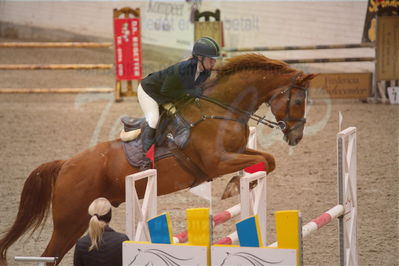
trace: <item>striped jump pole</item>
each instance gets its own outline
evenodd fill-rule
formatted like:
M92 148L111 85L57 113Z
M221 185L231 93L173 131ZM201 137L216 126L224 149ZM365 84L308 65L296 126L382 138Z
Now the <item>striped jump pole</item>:
M213 227L214 227L223 223L226 222L234 217L238 216L241 212L241 204L238 204L224 211L213 216ZM174 236L174 243L186 243L188 240L187 230L178 234Z
M0 43L0 48L108 48L112 47L112 43L105 42L101 43L85 42L2 42L4 43Z
M238 204L220 213L213 216L213 225L216 226L225 222L240 214L241 212L241 204Z
M337 205L315 218L313 219L302 227L302 237L304 238L308 236L312 233L316 231L326 225L330 223L331 221L344 215L344 206L342 205ZM277 242L275 242L268 246L271 247L277 247Z
M341 44L323 45L319 45L297 46L266 46L258 47L236 48L226 48L225 47L224 52L244 52L265 51L274 51L295 50L307 50L328 49L340 49L361 48L375 48L374 44L372 43L358 43L356 44Z
M313 232L317 230L331 222L332 220L337 218L343 215L344 213L344 206L342 205L336 205L336 206L332 208L316 218L312 220L308 223L302 227L302 237L304 238L311 234Z
M328 224L329 223L334 219L344 214L344 206L340 205L336 205L336 206L332 208L316 218L312 220L308 223L302 227L302 237L304 238L308 236L313 232ZM238 237L237 232L233 232L224 238L218 241L214 242L214 244L232 245L234 243L238 242ZM271 247L277 247L277 242L275 242L268 246Z
M214 242L213 245L231 245L238 242L238 235L236 231L219 240Z

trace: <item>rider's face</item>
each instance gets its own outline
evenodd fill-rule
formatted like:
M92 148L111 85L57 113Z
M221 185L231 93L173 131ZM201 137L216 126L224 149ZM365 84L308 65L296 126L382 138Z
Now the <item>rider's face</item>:
M216 63L216 59L211 58L207 57L202 57L203 59L203 66L205 69L206 70L212 70L214 67ZM202 59L200 58L199 58L200 60Z

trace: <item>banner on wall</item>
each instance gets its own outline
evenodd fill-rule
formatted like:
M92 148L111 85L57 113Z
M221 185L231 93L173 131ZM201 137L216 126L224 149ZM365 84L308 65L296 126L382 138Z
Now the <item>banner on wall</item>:
M377 48L376 57L377 61L376 68L377 80L399 80L399 16L378 16L377 37Z
M365 20L363 33L362 42L372 42L376 40L376 36L377 16L399 16L399 0L369 0L368 3L366 16Z
M193 24L190 20L193 5L192 1L180 0L171 1L159 0L148 0L143 10L142 21L143 43L178 49L191 49L193 42Z
M115 54L115 62L116 76L117 80L141 80L142 76L142 52L141 48L140 27L140 18L114 18L114 32Z
M317 98L348 99L350 98L357 99L365 99L369 96L369 92L371 88L372 77L372 73L365 72L367 73L323 73L316 76L311 82L309 88L309 96L314 99Z

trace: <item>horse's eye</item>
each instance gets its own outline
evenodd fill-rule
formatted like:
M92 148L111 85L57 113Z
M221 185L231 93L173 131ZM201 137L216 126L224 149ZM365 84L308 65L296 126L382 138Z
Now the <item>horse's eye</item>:
M296 101L295 99L295 104L297 105L301 105L302 104L302 100L297 99Z

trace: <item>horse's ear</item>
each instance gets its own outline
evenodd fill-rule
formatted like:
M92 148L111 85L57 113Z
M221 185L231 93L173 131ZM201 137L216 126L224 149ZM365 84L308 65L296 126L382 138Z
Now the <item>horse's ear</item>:
M306 74L302 80L301 79L301 83L309 82L314 78L320 74L315 74L311 73L313 74Z

